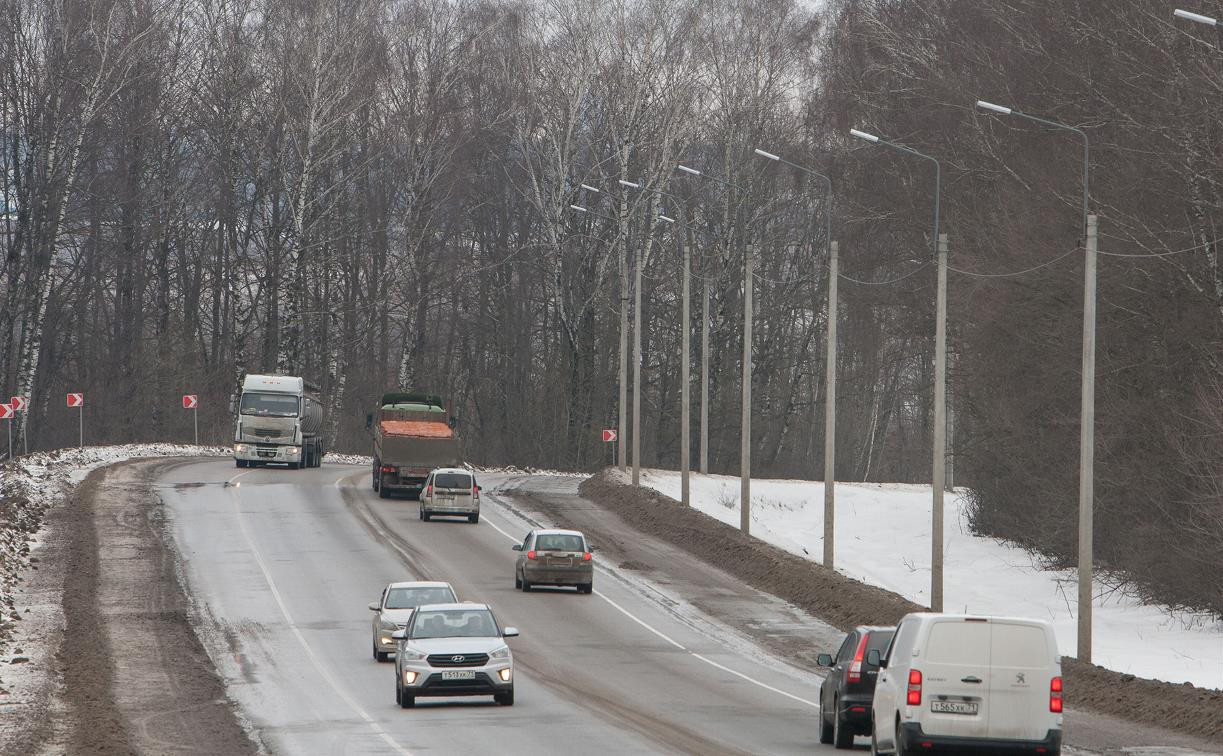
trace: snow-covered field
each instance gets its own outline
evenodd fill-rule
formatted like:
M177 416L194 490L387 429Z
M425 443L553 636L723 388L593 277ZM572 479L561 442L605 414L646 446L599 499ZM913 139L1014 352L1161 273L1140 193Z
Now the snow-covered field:
M1062 654L1075 656L1077 581L1074 571L1043 571L1033 557L1021 549L992 539L973 536L969 531L960 496L947 495L945 505L944 607L947 611L1024 616L1048 619L1054 624ZM845 575L894 591L920 604L928 604L930 576L931 488L923 485L842 483L836 485L835 568ZM1142 677L1223 690L1223 623L1204 616L1147 605L1097 583L1095 590L1093 633L1093 661L1103 666ZM752 535L813 561L822 561L823 483L807 481L752 480ZM692 474L692 506L736 528L739 524L739 477ZM679 472L650 470L642 472L642 483L678 501L681 485Z

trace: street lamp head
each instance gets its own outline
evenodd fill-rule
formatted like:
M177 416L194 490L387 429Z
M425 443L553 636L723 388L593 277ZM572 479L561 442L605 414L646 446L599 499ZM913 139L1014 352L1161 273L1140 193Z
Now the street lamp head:
M778 161L780 160L779 156L775 154L757 148L753 151L758 155L771 160Z
M580 212L585 213L589 212L587 208L578 205L570 204L570 209Z
M674 223L675 221L674 219L661 214L657 216L659 220L669 223Z
M988 110L1005 115L1009 115L1012 113L1012 109L985 101L977 100L976 102L976 106L983 109Z
M1218 20L1212 17L1207 16L1180 9L1176 9L1173 16L1183 19L1210 26L1218 26Z
M641 188L639 183L628 181L621 178L618 182L620 185L636 189L640 189Z
M600 193L600 190L597 188L588 184L582 183L584 184L579 184L581 188L591 192Z
M699 176L703 175L701 171L691 168L681 164L677 164L677 169L692 175Z
M851 129L850 134L855 137L874 143L879 142L879 137L856 129Z

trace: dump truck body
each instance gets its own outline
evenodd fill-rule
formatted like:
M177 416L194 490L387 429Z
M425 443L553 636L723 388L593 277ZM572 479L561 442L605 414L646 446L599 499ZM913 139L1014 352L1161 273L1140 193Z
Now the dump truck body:
M461 461L460 447L449 414L438 396L398 392L385 394L378 410L368 417L374 440L372 484L384 499L394 493L416 496L420 493L426 477L435 468L459 465Z

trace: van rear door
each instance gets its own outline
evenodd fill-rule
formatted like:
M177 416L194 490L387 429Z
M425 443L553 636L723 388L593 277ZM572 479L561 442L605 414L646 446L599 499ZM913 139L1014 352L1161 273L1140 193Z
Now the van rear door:
M992 738L1021 739L1044 739L1049 729L1057 728L1057 715L1049 712L1049 691L1052 678L1060 675L1060 661L1051 645L1050 633L1043 626L1003 620L991 620L991 675L989 692L991 707L988 736Z
M919 717L924 732L930 735L969 737L982 737L986 735L992 706L989 697L990 677L991 629L989 621L973 618L939 618L930 624L924 653L913 660L913 668L922 672L922 692ZM905 687L900 687L901 704L905 699Z

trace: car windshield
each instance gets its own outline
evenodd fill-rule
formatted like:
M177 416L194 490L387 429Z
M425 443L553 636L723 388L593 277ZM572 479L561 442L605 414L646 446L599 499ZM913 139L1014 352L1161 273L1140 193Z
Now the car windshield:
M585 551L583 539L580 535L562 534L542 534L537 537L535 548L541 551L558 551L581 552Z
M298 400L296 396L284 394L258 393L247 392L242 395L240 409L240 413L244 415L270 416L281 417L296 417L298 413Z
M472 487L472 480L470 475L461 473L436 473L434 483L436 488L459 489L470 490Z
M494 637L500 635L490 610L484 609L455 609L444 610L418 611L415 617L411 637L415 639L462 637Z
M384 609L404 609L413 608L427 604L451 603L457 600L450 588L446 587L418 587L414 588L393 588L388 592Z

